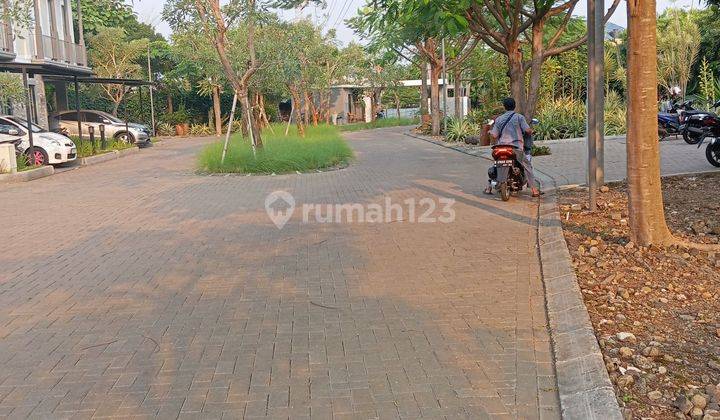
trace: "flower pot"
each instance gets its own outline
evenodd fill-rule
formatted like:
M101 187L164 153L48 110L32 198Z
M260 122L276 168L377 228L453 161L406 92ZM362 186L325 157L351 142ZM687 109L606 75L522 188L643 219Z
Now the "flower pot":
M492 127L491 125L485 124L487 125L483 125L482 130L480 137L480 145L485 146L490 145L491 143L491 137L489 133Z
M176 135L181 136L187 136L189 133L189 127L190 129L189 123L182 123L184 124L179 124L175 125L175 127Z

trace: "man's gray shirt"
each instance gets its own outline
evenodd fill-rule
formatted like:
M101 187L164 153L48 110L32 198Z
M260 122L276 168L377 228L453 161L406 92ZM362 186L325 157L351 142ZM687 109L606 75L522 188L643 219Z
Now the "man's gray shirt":
M523 150L523 134L530 128L524 116L513 111L507 111L496 119L491 132L492 135L497 137L497 144L504 145L511 145ZM502 133L498 133L502 127L503 129Z

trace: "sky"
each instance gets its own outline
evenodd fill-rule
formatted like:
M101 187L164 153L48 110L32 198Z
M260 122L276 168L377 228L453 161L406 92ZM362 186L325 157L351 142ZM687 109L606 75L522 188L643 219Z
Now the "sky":
M299 14L295 11L288 11L280 14L287 19L292 19L298 16L311 16L316 23L321 23L325 29L335 28L339 39L345 44L357 39L353 31L344 25L344 20L354 16L357 10L365 4L367 0L326 0L327 6L324 10L314 6L308 7ZM167 37L171 32L170 27L160 18L165 0L127 0L129 4L132 4L140 20L155 26L158 31ZM692 7L699 8L703 0L657 0L658 13L670 6L688 8ZM627 27L625 0L622 0L610 21L623 27ZM586 10L586 0L580 0L575 11L575 15L585 16ZM613 0L605 0L606 6L610 5Z

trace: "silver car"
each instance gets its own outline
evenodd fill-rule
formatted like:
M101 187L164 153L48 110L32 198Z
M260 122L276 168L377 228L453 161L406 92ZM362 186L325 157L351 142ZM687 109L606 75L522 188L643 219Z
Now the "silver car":
M132 143L145 143L150 141L150 128L144 125L135 123L128 123L126 128L126 122L106 112L91 110L81 110L80 113L81 124L84 138L88 138L89 134L89 127L93 127L96 138L99 139L100 135L100 126L104 124L105 134L107 138ZM64 129L72 136L79 136L77 120L77 111L63 111L58 113L54 116L55 122L59 128Z

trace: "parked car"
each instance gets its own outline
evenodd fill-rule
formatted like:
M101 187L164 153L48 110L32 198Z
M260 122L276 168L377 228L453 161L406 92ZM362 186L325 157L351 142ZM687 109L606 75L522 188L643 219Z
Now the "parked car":
M104 125L105 129L105 134L107 138L132 143L146 143L150 142L150 128L144 125L135 123L128 123L126 128L126 122L106 112L91 110L81 110L80 115L82 130L84 136L89 136L89 127L93 126L96 138L100 137L100 125ZM73 136L79 136L77 120L77 111L63 111L58 113L54 116L56 125L61 129L67 130L68 133Z
M16 147L16 151L22 140L20 132L15 125L10 124L6 123L0 121L0 144L4 144L8 143L12 144Z
M70 162L75 160L77 156L77 151L76 146L73 141L62 135L45 130L36 124L32 124L33 135L34 155L36 164L41 165L51 164L52 165ZM13 133L17 131L17 135L20 139L20 143L15 145L17 151L24 154L29 157L29 150L30 146L29 137L27 130L28 124L23 118L8 115L4 116L0 116L0 125L13 126L15 130L8 129L8 131ZM10 133L2 136L14 136Z

